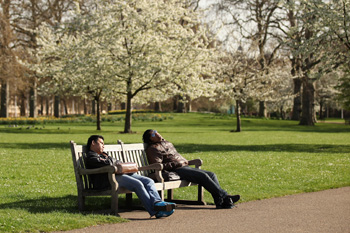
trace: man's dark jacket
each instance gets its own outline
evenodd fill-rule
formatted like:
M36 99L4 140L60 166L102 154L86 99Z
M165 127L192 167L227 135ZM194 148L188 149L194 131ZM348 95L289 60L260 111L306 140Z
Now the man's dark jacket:
M99 154L95 152L90 150L87 154L85 160L86 168L91 169L95 168L99 168L110 165L113 165L113 158L105 154L103 155L99 155ZM93 186L93 189L106 189L110 187L109 179L108 178L108 173L103 173L101 174L95 174L89 175L89 177Z
M185 166L189 163L188 162L182 155L178 153L176 149L171 142L164 140L160 142L148 144L145 151L148 159L148 162L151 164L155 163L159 163L164 165L164 169L168 171L174 171L178 168Z

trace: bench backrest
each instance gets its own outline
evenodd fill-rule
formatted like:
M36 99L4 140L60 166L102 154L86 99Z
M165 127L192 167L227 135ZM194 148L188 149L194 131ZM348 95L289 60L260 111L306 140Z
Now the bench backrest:
M123 159L122 161L127 162L133 162L137 163L138 166L141 167L149 165L148 160L146 154L144 150L144 143L124 144L122 141L118 140L119 145L122 147ZM151 171L149 170L145 170L147 171L139 171L138 173L141 175L147 176Z
M108 155L114 158L123 162L135 162L140 167L148 165L147 157L144 151L144 145L141 143L129 144L125 144L118 140L118 144L104 145L104 151L108 153ZM79 169L81 168L85 169L85 161L87 150L88 152L86 145L78 145L71 140L71 149L74 168L78 189L82 190L93 189L89 179L89 175L79 175ZM147 176L150 171L139 171L138 174Z

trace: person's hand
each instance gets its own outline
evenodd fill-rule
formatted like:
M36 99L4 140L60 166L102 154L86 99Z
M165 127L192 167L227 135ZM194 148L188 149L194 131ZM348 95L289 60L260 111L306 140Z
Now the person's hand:
M181 164L181 167L186 166L188 165L188 161L182 161L178 162Z

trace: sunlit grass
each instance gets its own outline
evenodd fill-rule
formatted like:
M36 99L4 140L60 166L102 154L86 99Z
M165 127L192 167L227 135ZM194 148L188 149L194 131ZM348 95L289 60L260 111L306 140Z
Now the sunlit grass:
M83 145L91 134L103 134L106 143L116 143L119 138L126 143L141 142L142 134L148 128L157 129L163 136L174 144L180 153L189 159L200 158L204 161L203 169L214 171L217 175L223 188L232 194L237 193L242 194L242 202L260 199L348 186L350 185L350 127L346 125L320 123L313 127L298 126L298 122L246 118L242 118L242 132L238 133L229 132L235 128L235 117L207 114L172 114L166 121L144 122L134 120L132 130L136 133L130 134L121 134L124 126L122 122L102 122L102 131L96 131L94 123L68 124L51 124L44 127L16 128L0 126L0 161L1 165L0 174L0 232L19 232L28 231L32 232L65 230L106 223L126 221L114 216L104 214L110 205L110 197L88 198L86 212L80 213L77 209L76 185L68 141L73 140ZM194 187L175 190L175 198L196 199L196 191ZM213 203L210 193L205 192L205 199L209 204Z

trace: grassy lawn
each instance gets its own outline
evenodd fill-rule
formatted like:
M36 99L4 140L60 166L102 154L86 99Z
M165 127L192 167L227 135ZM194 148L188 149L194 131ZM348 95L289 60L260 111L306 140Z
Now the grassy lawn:
M134 121L132 129L135 134L121 134L123 122L103 122L101 131L97 131L94 123L78 124L53 124L39 125L30 129L0 126L0 232L35 232L65 230L106 223L114 223L127 221L118 217L102 214L100 213L109 208L110 202L109 197L95 198L87 198L87 209L83 214L77 211L77 193L69 145L69 141L73 140L79 144L85 144L88 137L92 134L102 134L105 138L105 143L115 143L119 138L126 143L141 142L142 133L147 129L152 128L157 130L177 147L178 151L188 159L201 158L204 162L203 169L214 171L217 174L223 188L232 194L240 193L244 202L254 200L341 187L350 186L350 125L321 123L313 127L298 126L299 122L242 118L242 132L238 133L229 132L235 128L235 118L209 114L171 114L174 118L163 121ZM195 199L195 189L186 188L175 190L176 198L184 198ZM209 204L213 203L210 194L206 192L205 199Z

